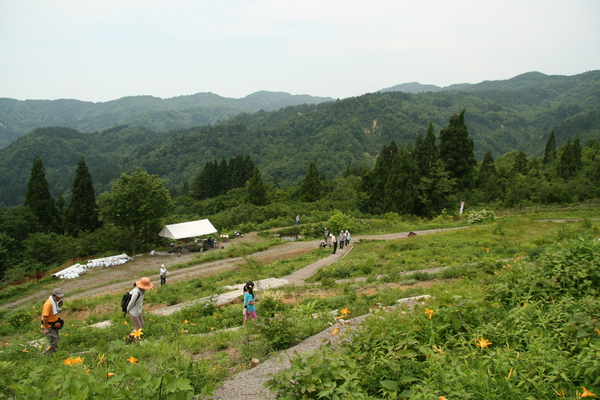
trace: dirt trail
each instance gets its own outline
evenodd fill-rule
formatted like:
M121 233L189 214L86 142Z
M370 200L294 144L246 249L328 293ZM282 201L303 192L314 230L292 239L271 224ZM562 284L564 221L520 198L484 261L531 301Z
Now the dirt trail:
M179 254L158 253L153 256L146 254L137 255L133 260L125 264L112 267L91 269L87 274L76 279L59 281L55 283L46 285L37 292L14 302L3 304L0 308L16 309L24 305L41 302L46 298L53 287L61 287L66 294L68 299L73 299L119 293L131 288L133 282L146 275L156 285L160 284L158 273L160 265L164 263L170 273L167 279L167 283L174 283L186 280L208 276L224 270L236 268L246 262L244 258L235 258L216 261L179 269L170 269L172 265L189 262L193 260L197 253ZM273 248L255 253L248 257L259 262L272 262L280 259L293 258L315 249L317 245L316 241L308 241L286 242ZM399 232L390 234L357 236L353 237L353 241L366 240L394 240L408 237L408 232ZM252 242L261 241L257 234L253 232L242 237L219 243L226 248L235 243ZM415 231L418 235L435 233L446 230L458 228ZM335 254L339 257L329 257L323 259L322 266L330 264L339 258L342 254ZM309 276L315 271L304 271L303 275ZM210 251L219 251L222 249L215 249ZM297 285L301 282L292 282ZM298 279L303 280L305 276Z

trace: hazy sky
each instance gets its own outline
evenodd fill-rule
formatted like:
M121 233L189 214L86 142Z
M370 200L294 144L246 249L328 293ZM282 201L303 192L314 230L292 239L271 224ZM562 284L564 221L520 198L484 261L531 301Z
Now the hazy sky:
M151 95L164 98L206 92L237 98L262 90L345 98L408 82L445 86L457 83L507 79L528 71L537 71L550 75L573 75L600 68L600 0L309 0L296 1L276 0L0 0L0 97L20 99L46 99L69 98L98 102L136 95Z

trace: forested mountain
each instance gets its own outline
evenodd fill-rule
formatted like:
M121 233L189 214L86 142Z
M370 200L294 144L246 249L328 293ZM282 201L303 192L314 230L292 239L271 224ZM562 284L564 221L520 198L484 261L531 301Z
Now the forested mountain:
M0 152L0 202L4 207L22 204L33 159L40 154L53 195L64 194L67 201L78 159L84 156L98 193L108 190L110 182L124 172L129 173L139 167L164 179L166 186L180 191L186 182L188 186L208 161L218 161L241 154L250 155L266 181L277 180L282 187L299 184L311 161L315 161L320 173L330 180L347 167L373 167L379 151L393 140L399 145L413 142L418 134L426 131L432 121L436 136L453 115L466 110L464 117L477 159L481 160L488 150L494 158L515 150L524 151L529 158L542 155L550 133L554 130L557 147L578 136L583 144L589 139L600 137L600 70L570 77L551 77L537 73L528 73L506 81L480 83L479 90L455 90L413 94L398 92L376 93L314 105L289 106L273 112L243 113L209 126L156 133L143 127L121 126L89 134L66 128L42 128L25 135Z
M84 132L95 132L123 124L138 126L159 132L211 124L242 112L254 112L260 110L273 111L290 105L313 104L332 100L331 98L315 97L307 95L292 95L288 93L260 91L239 99L227 98L211 93L199 93L187 96L181 96L165 99L149 96L134 96L106 102L97 103L66 99L54 100L28 100L22 101L0 97L0 149L5 147L19 137L41 127L68 127Z

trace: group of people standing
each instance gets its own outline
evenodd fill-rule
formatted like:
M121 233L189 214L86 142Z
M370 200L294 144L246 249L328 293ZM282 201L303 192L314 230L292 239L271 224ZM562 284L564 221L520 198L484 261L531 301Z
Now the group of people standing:
M332 254L335 254L339 243L339 248L342 249L346 246L348 246L351 240L351 236L349 230L341 230L339 236L336 237L332 232L331 234L326 226L323 231L323 239L320 241L319 246L324 248L328 246L333 246L333 250Z
M65 323L59 316L65 295L61 289L55 288L43 305L41 317L41 331L47 337L49 342L41 354L46 355L50 355L57 351L60 338L60 330ZM135 342L139 341L139 334L134 334L146 326L142 315L144 295L146 291L152 289L153 285L148 277L144 277L133 284L133 288L129 293L131 296L125 311L128 315L134 327L134 331L127 338ZM244 326L250 317L257 320L254 291L254 282L250 281L243 286L244 299L243 324ZM167 271L162 264L161 269Z

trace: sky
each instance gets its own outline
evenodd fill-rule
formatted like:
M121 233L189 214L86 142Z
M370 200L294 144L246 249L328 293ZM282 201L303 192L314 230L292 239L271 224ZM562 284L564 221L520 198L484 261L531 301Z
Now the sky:
M210 92L226 97L240 98L261 90L337 98L347 98L410 82L446 86L457 83L477 83L487 80L504 80L533 70L549 75L574 75L600 68L600 0L320 0L287 1L283 0L0 0L0 97L23 100L68 98L101 103L127 96L149 95L164 98Z

